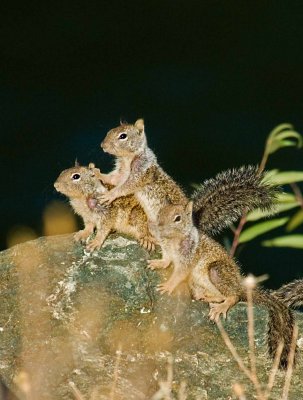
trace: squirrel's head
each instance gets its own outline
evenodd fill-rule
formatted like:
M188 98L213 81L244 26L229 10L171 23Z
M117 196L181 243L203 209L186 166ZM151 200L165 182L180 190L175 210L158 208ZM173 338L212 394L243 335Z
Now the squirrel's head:
M92 163L90 163L88 167L77 165L73 167L62 171L57 179L54 184L55 189L59 192L69 197L73 198L86 196L96 192L101 193L107 190L103 185L98 178L98 174L100 174L100 170Z
M113 155L120 157L127 156L131 156L139 154L143 151L146 146L146 138L144 128L144 123L143 119L139 119L133 124L122 124L118 127L111 129L107 134L105 138L101 144L102 149L106 152Z
M182 237L190 231L193 225L192 218L192 214L193 204L190 200L187 205L168 205L162 208L158 216L158 222L157 227L162 238L173 238Z

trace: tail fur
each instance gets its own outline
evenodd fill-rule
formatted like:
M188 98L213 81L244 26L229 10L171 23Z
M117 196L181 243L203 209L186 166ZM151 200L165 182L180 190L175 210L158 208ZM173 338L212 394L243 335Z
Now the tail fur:
M282 287L275 291L271 293L279 299L285 304L289 307L294 308L298 308L303 306L303 279L299 279L291 282L282 286Z
M270 184L263 181L265 174L258 172L257 166L243 166L237 169L231 169L220 173L215 177L203 182L193 194L192 199L194 204L193 209L194 222L199 229L205 233L211 235L216 234L232 224L244 213L257 208L264 210L272 210L277 196L278 189Z
M269 355L274 358L278 349L279 343L283 342L283 348L279 364L279 368L286 369L288 365L288 359L293 339L293 332L295 325L295 320L292 311L283 303L276 298L269 292L259 289L254 291L253 298L254 303L256 304L265 306L268 310L269 314L268 329L268 333L267 338ZM296 348L295 359L295 363L296 361L297 349Z

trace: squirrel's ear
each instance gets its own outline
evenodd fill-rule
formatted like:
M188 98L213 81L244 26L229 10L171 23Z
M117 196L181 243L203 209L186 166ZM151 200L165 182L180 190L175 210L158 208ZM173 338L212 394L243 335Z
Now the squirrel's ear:
M191 216L193 209L193 202L191 201L190 200L186 206L185 210L186 214L190 214Z
M128 124L127 121L121 118L120 119L120 125L124 125Z
M135 122L134 126L141 132L139 133L144 132L144 121L143 119L139 119Z
M95 168L95 164L91 162L90 164L89 162L88 168L90 169L94 169Z
M75 165L73 166L78 167L80 166L80 165L76 157L75 161Z

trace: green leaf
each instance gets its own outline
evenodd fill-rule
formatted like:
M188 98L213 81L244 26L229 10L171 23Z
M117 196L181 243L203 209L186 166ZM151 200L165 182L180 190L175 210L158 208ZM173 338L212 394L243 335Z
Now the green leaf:
M280 185L303 181L303 171L285 171L283 172L279 172L271 176L268 180L271 184L278 185Z
M300 204L294 195L289 193L280 193L277 198L277 202L273 210L271 211L263 211L259 209L254 210L248 213L247 216L247 220L250 221L255 221L264 218L279 214L280 213L299 206Z
M265 171L264 178L263 177L262 182L265 182L270 181L271 177L277 174L280 171L277 169L273 169L271 170Z
M302 135L297 132L293 130L288 130L283 132L282 132L276 135L276 138L280 140L288 139L289 138L293 138L297 139L298 143L298 147L301 147L303 142L302 139Z
M300 249L303 249L303 234L298 234L294 235L291 235L279 237L273 239L267 240L262 242L262 245L266 247L288 247Z
M282 123L277 126L270 132L269 137L270 138L274 137L275 136L281 132L287 130L292 130L294 126L288 123Z
M266 153L271 154L279 149L284 147L295 146L299 148L302 147L303 140L301 135L292 128L294 127L290 124L282 124L273 129L268 137L266 144ZM294 140L288 140L292 138Z
M290 232L291 231L295 229L300 225L303 223L303 211L302 209L300 210L292 216L288 223L286 227L286 231Z
M239 243L243 243L251 240L258 236L283 225L289 220L289 217L283 217L285 218L274 219L256 224L246 229L240 234L239 239Z

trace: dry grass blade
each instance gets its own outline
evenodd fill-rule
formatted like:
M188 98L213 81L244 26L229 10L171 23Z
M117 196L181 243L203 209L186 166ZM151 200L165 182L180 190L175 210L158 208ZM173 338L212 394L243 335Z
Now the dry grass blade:
M216 323L223 339L226 345L230 351L235 360L238 364L239 367L250 380L254 383L252 374L251 373L248 368L244 365L243 361L239 355L231 341L222 324L220 320L219 319Z
M70 381L69 384L69 385L71 388L73 393L76 400L85 400L83 396L76 386L74 382Z
M172 389L173 375L173 360L172 356L168 356L167 375L167 380L165 381L160 381L159 384L160 388L159 389L153 396L150 400L162 400L160 399L168 400L172 400L173 398L171 393ZM187 397L183 398L181 396L180 400L185 400L186 398ZM181 387L180 390L181 392Z
M186 392L186 382L182 381L180 385L179 391L178 394L178 400L186 400L187 397Z
M236 382L233 386L233 390L235 394L239 400L246 400L245 392L243 386L241 384L237 383Z
M296 345L298 334L298 328L296 324L293 331L292 341L288 358L288 365L285 378L285 383L283 389L282 400L287 400L290 387L290 384L293 371L295 354L296 350Z
M244 286L246 287L247 297L247 304L248 326L249 352L250 363L251 367L251 374L254 380L254 384L258 395L261 399L263 396L259 380L257 374L256 362L255 349L255 344L254 340L255 336L254 320L253 299L253 291L257 285L257 281L255 277L250 274L244 281Z
M270 395L272 389L274 385L275 378L278 371L278 367L280 362L280 360L284 346L283 342L280 342L277 349L274 360L273 365L270 372L267 386L265 394L265 398L268 399Z
M114 400L115 396L116 389L118 380L119 370L120 361L121 361L122 348L121 344L120 344L116 353L117 355L115 366L114 374L114 378L113 383L111 389L110 396L110 400Z

